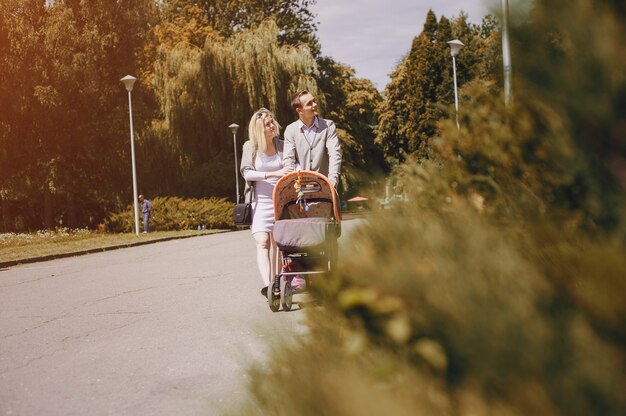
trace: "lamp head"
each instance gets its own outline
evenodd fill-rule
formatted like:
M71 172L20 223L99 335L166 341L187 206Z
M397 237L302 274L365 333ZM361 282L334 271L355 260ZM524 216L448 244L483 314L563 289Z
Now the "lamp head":
M136 78L130 75L128 75L119 80L124 83L126 90L130 92L133 88L133 86L136 80Z
M238 125L234 123L228 126L231 130L232 133L235 134L236 134L237 130L239 127L239 125Z
M456 57L459 53L461 49L464 45L460 40L456 39L451 41L447 42L451 49L451 56Z

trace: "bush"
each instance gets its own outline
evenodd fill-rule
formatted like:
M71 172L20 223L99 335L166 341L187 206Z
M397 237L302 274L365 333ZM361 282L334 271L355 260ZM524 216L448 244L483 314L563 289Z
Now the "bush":
M310 335L295 345L274 349L271 368L255 370L251 389L263 414L523 415L626 415L624 363L626 359L626 330L623 323L626 312L626 267L625 190L623 132L626 61L620 53L607 55L614 63L614 77L604 78L589 72L583 79L615 80L615 87L586 97L595 112L584 113L574 109L581 90L574 85L548 85L562 95L558 101L518 88L512 108L504 108L502 97L484 93L491 88L476 84L464 88L459 131L453 119L441 123L430 161L409 161L397 170L395 179L407 199L392 209L379 211L351 235L335 272L318 287L318 294L324 297L326 307L309 310ZM588 2L568 2L568 13L577 13L586 30L599 30L608 39L623 39L625 26L593 14ZM575 53L578 45L561 33L565 52L581 60L580 68L612 68L610 61L592 61L598 57ZM568 81L569 65L554 75L559 83ZM552 29L532 27L533 33L546 34ZM579 19L573 19L572 34L580 29ZM548 13L544 17L552 23L559 13ZM561 2L538 1L544 8ZM547 64L545 60L527 60L537 65Z
M492 86L476 84L463 87L458 130L454 120L441 122L429 161L410 161L397 170L395 180L407 199L390 209L379 211L352 234L340 257L339 268L317 288L326 308L309 309L310 334L297 344L272 350L271 367L255 369L251 386L258 409L242 409L250 414L349 415L372 414L417 415L626 415L624 364L626 360L626 279L626 187L624 134L626 123L626 64L623 42L626 32L624 2L557 1L537 0L524 25L513 30L515 81L513 106L505 108L502 97L486 93Z
M152 200L152 209L150 221L151 230L166 231L195 229L199 226L204 225L206 229L222 229L234 227L232 219L233 204L224 198L192 199L185 199L177 197L157 197ZM113 232L131 232L135 229L133 207L129 206L124 212L111 214L107 220L107 230ZM139 214L141 224L141 211Z
M507 414L619 415L626 410L622 387L626 381L622 368L626 333L623 328L626 252L623 239L590 237L577 226L560 227L565 223L553 221L551 207L522 191L478 204L477 191L469 186L461 190L461 175L454 177L455 169L433 163L405 165L404 182L408 201L377 213L350 235L350 246L344 247L337 272L318 289L325 300L325 308L308 311L311 335L295 347L276 349L271 369L256 369L251 387L259 405L270 414L362 414L427 415ZM505 180L493 183L504 189L515 186Z

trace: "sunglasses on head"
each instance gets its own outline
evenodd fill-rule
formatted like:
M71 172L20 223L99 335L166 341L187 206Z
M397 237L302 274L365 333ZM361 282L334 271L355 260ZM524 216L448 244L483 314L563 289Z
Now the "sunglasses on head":
M265 109L266 108L261 108L256 114L257 119L258 119L262 118L264 114L269 113L269 110Z

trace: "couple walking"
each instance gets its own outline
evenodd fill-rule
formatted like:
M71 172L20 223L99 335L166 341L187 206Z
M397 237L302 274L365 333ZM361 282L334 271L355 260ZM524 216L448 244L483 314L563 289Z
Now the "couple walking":
M297 120L286 127L284 134L284 141L280 139L279 132L280 128L271 111L262 108L253 114L249 124L249 140L244 143L241 166L241 172L246 182L245 195L252 191L252 202L253 218L251 230L257 249L257 264L264 285L260 292L266 296L271 274L270 247L274 244L272 235L274 220L274 214L272 196L274 186L281 177L298 169L313 170L326 176L336 188L339 177L341 164L341 150L334 122L319 117L318 106L314 96L307 91L300 91L294 95L291 104L298 116Z

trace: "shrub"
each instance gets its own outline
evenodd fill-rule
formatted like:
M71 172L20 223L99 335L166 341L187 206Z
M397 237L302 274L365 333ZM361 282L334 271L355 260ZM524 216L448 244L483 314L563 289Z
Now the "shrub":
M483 92L487 89L475 84L465 89L465 110L461 111L461 129L451 120L441 123L431 161L409 161L397 170L395 179L407 199L392 209L379 211L352 234L334 274L317 288L326 308L308 311L311 334L294 346L276 349L270 369L255 369L252 387L258 406L272 414L377 414L618 415L626 413L623 364L626 360L625 299L626 242L623 215L626 204L623 189L615 186L620 172L607 163L602 170L597 164L598 156L578 141L576 124L553 104L519 93L512 108L505 108L501 98Z
M157 197L152 200L152 207L150 222L151 229L162 231L193 229L204 225L206 229L234 228L232 220L233 204L224 198L192 199L185 199L177 197ZM135 229L133 207L129 206L125 211L110 215L107 221L107 230L113 232L131 232ZM141 224L141 211L139 215Z
M520 78L515 80L513 106L505 109L502 98L483 92L491 88L476 84L463 88L459 131L454 120L441 122L430 161L409 161L395 172L407 201L377 212L351 235L335 272L318 287L318 295L324 296L325 308L309 309L310 334L298 343L273 349L272 367L255 369L251 389L263 414L526 415L626 415L625 377L626 255L626 189L624 134L626 107L626 65L622 43L626 29L623 2L565 2L539 0L512 42Z

